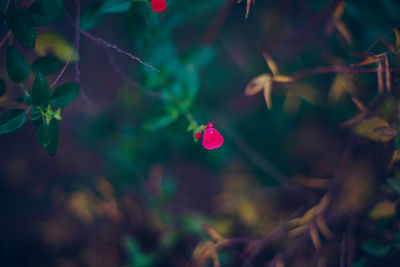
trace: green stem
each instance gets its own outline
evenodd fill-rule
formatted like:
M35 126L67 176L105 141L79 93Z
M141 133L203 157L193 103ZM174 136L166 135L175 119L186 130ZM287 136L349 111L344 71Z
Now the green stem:
M193 125L196 129L199 128L199 127L196 121L193 117L191 113L187 113L185 116L191 125Z

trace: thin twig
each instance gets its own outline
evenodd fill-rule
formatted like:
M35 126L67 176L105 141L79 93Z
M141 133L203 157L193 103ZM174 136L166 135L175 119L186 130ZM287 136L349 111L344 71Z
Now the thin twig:
M99 45L113 49L119 53L120 53L127 56L136 61L158 72L159 72L159 70L151 65L143 61L139 58L135 56L128 52L121 49L117 46L113 44L109 43L101 38L95 36L89 33L84 31L80 28L79 27L79 31L83 34L82 35L86 36L86 37Z
M1 40L0 44L0 48L1 48L11 35L12 32L10 31L8 31L4 38Z

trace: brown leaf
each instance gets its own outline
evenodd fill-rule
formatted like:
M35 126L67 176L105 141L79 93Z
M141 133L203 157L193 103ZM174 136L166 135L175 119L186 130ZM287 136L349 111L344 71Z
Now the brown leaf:
M336 21L342 20L341 19L344 12L345 3L343 2L339 2L341 3L338 3L333 14L333 19Z
M319 235L317 230L314 224L311 224L310 227L310 234L312 242L316 250L319 251L323 248L322 247Z
M245 90L245 94L246 96L250 96L258 93L262 91L260 90L263 90L264 86L266 83L270 83L272 86L272 78L270 74L262 74L253 79L247 86Z
M264 84L264 98L266 102L267 107L270 111L272 108L272 102L271 98L272 86L272 82L268 82Z
M271 71L274 76L279 74L279 71L277 65L270 55L266 52L263 52L263 56L267 64Z
M203 224L203 228L211 238L218 242L219 241L224 241L225 239L214 229L212 227L205 224Z
M394 203L388 200L383 200L375 205L370 211L368 215L370 219L377 220L384 218L389 218L393 216L395 212L396 206Z
M352 128L356 134L369 139L380 142L387 142L393 139L397 135L397 131L391 127L390 127L389 123L378 117L372 117L362 121Z
M331 231L327 225L325 220L323 216L323 214L318 214L316 218L316 222L317 226L322 234L323 234L325 238L329 240L330 239L334 238L334 234Z

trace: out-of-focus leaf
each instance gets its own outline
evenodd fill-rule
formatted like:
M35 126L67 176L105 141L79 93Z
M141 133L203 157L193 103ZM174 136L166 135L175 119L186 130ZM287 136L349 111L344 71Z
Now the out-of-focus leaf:
M179 112L175 109L170 109L168 110L167 110L161 114L152 118L149 120L144 124L144 128L148 130L157 130L165 127L171 124L177 120L179 116Z
M264 85L263 89L264 97L267 107L270 111L272 108L272 101L271 97L272 89L272 82L266 82Z
M384 218L389 218L393 216L395 212L396 206L393 202L386 200L384 201L382 201L375 205L369 213L369 218L376 220Z
M395 191L399 194L400 194L400 179L394 178L388 178L387 180L388 182Z
M42 119L42 115L39 109L33 106L31 110L31 114L30 119L32 121L37 121Z
M73 46L68 42L67 42L63 36L58 33L53 33L49 32L51 33L46 33L38 36L35 49L36 53L40 56L47 56L50 51L55 57L64 62L67 62L69 58L74 50ZM76 53L71 57L71 62L75 62L77 58Z
M23 55L15 48L11 46L10 45L7 49L6 54L6 67L8 74L13 81L17 83L21 83L27 79L30 73L30 68L28 63Z
M250 82L247 86L245 90L245 95L250 96L258 93L262 91L263 90L266 83L268 84L268 83L272 85L272 79L271 75L267 74L263 74L259 76L258 76L251 81Z
M64 17L64 7L63 0L37 0L28 8L28 12L30 13L33 20L37 26L42 26L52 24L56 22Z
M285 83L289 83L294 81L292 77L286 75L282 75L278 74L273 76L273 80L274 82Z
M397 131L391 127L387 122L382 119L378 117L372 117L362 121L353 127L353 130L356 134L369 139L380 142L387 142L393 139L397 135Z
M131 266L138 267L149 267L154 265L154 257L151 256L146 254L141 250L137 241L131 238L125 238L124 243L125 250L126 250L130 260L131 264Z
M4 79L0 79L0 97L1 97L5 94L6 90L6 85Z
M10 109L3 112L0 116L0 134L5 134L13 132L17 130L23 126L25 124L26 120L26 114L25 110L21 109Z
M243 197L238 202L237 206L238 212L238 216L243 223L249 226L253 225L258 222L259 218L259 217L255 203L250 200L250 199Z
M56 154L58 146L59 138L59 132L57 120L51 120L50 124L48 125L42 123L38 129L36 135L39 142L48 153L52 156Z
M274 77L275 76L279 74L279 72L278 68L275 62L272 58L268 53L264 52L263 55L264 58Z
M354 78L352 74L346 73L341 73L337 74L332 84L328 97L330 101L335 102L339 101L347 91L349 93L352 95L355 91L356 87L354 83Z
M320 239L319 234L317 230L317 229L314 224L311 224L310 229L310 233L311 239L315 249L318 251L320 251L322 249L322 245Z
M81 220L86 223L89 223L93 221L94 217L94 201L90 191L88 192L82 191L79 191L72 193L68 200L68 209L77 217Z
M82 12L80 22L80 28L85 31L88 31L96 27L104 18L104 13L100 12L101 7L103 3L95 3L89 6Z
M7 22L11 29L16 39L22 44L26 47L31 49L35 47L36 31L32 18L30 13L23 9L17 8L16 10L10 11L8 15Z
M107 14L116 13L121 13L125 12L129 10L132 4L132 1L130 0L105 0L102 5L100 9L100 12Z
M46 80L41 73L37 72L36 74L35 72L35 78L32 86L31 95L31 100L33 105L38 106L46 107L49 103L51 95L51 92L48 84Z
M31 67L34 72L39 72L43 75L46 76L50 74L54 73L58 71L63 68L63 64L60 60L53 56L45 56L37 58L34 62L33 62Z
M390 245L381 242L381 241L374 239L370 239L366 241L362 244L362 246L363 250L369 254L377 257L381 257L385 255L389 252L390 248Z
M80 88L78 84L74 83L68 83L60 86L55 89L52 93L50 102L51 104L54 108L62 108L68 105L74 101L79 94L80 90Z
M353 263L352 267L363 267L367 266L367 259L364 257L360 259Z
M203 227L204 229L211 238L217 242L222 241L223 241L226 239L222 237L215 229L208 225L204 224Z

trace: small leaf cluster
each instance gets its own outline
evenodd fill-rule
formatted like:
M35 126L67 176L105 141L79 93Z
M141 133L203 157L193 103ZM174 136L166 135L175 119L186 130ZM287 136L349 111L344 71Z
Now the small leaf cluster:
M62 0L38 0L28 7L19 6L16 1L9 1L3 6L1 6L5 20L4 20L9 29L7 36L10 44L5 47L6 53L5 64L9 80L14 83L12 87L21 87L23 95L15 100L25 108L11 108L4 111L0 116L0 134L7 134L15 131L21 128L26 122L28 117L37 126L37 131L36 135L39 142L50 155L55 155L58 148L59 130L57 121L61 120L61 109L72 103L79 94L80 90L79 86L75 83L67 83L51 90L45 76L56 72L62 68L62 62L56 57L49 55L42 56L35 59L31 65L18 47L14 40L18 41L26 49L34 49L37 40L36 35L36 27L39 27L55 23L64 17L64 4ZM6 79L0 79L0 97L6 93ZM34 78L30 90L25 89L25 83L30 83L30 78L32 71Z

